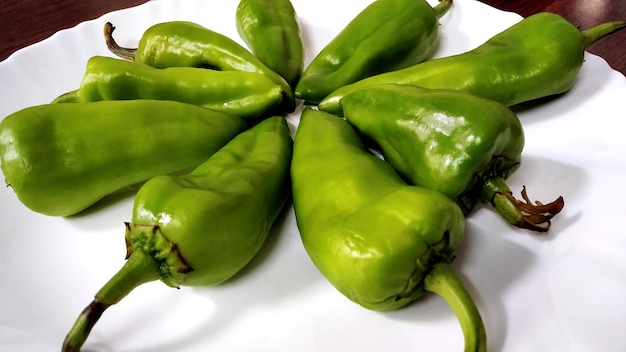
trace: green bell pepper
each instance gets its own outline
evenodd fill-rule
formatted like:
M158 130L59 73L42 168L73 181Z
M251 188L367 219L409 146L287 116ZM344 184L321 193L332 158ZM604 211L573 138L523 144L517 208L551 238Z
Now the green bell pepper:
M241 0L236 10L236 26L239 34L255 56L272 70L282 76L293 89L299 80L302 72L304 59L304 49L295 10L289 0Z
M429 291L439 294L448 302L458 317L466 342L466 351L486 351L486 333L480 314L471 297L448 264L454 258L453 251L461 243L465 225L463 213L455 203L437 191L406 184L388 163L367 152L356 132L347 122L336 116L306 107L302 115L294 143L294 152L291 169L293 203L298 227L304 247L313 262L330 283L349 299L368 309L383 311L397 309L410 303Z
M143 185L136 195L131 221L126 227L127 262L97 293L94 299L80 315L67 335L63 345L63 352L78 351L103 312L109 307L117 303L138 286L151 281L160 280L171 287L217 285L232 277L252 259L265 241L289 194L289 170L292 152L292 141L288 125L283 117L275 116L264 120L236 137L188 175L155 177Z
M406 85L387 84L365 88L349 94L343 98L341 102L346 119L361 133L379 146L386 160L405 178L413 184L439 191L458 203L467 215L479 204L490 202L501 216L515 226L541 232L548 231L552 217L561 211L564 204L562 196L550 204L531 204L524 189L522 193L525 201L517 201L504 180L519 167L524 143L524 132L518 117L507 107L497 102L460 91L429 89Z
M282 88L284 97L281 107L290 113L295 110L295 100L293 91L285 79L264 64L248 50L227 36L213 31L198 24L186 21L170 21L156 24L147 29L139 40L138 48L132 49L120 47L112 37L115 27L110 23L106 23L104 29L106 45L112 53L122 58L146 64L157 68L178 67L193 67L208 68L225 71L242 71L259 73L265 75Z
M447 13L452 4L452 0L443 0L434 9L424 0L377 0L363 10L331 41L321 50L304 71L295 91L296 97L311 103L318 103L323 98L338 88L376 74L410 66L423 60L432 52L439 38L438 19Z
M277 106L282 101L282 89L267 77L258 73L239 71L225 71L188 67L172 67L159 69L141 63L95 55L88 60L84 76L77 94L77 102L89 102L105 100L147 99L158 100L174 100L208 108L244 118L254 118ZM58 102L64 102L60 98Z
M127 188L157 175L171 173L195 167L247 127L241 118L192 105L171 101L130 100L84 103L48 104L25 108L6 117L0 124L0 163L7 183L15 192L20 201L31 210L48 215L61 216L73 215L85 209L111 193Z
M461 90L497 101L508 106L566 92L571 88L584 61L585 48L600 38L626 26L626 21L610 22L582 31L557 14L545 12L536 14L528 17L493 37L475 49L457 55L430 60L407 68L370 77L338 89L328 95L319 104L320 110L342 115L340 101L342 97L360 88L387 83L408 84L428 88Z

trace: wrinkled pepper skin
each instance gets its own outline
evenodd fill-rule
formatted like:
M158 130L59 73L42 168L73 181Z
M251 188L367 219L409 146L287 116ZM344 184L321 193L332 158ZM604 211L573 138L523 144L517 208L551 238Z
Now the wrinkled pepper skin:
M157 175L171 173L197 166L247 127L245 121L238 117L187 104L169 101L132 100L128 101L108 101L88 103L47 104L26 108L7 116L0 124L0 161L6 182L15 192L22 203L33 211L52 216L69 216L84 210L107 195L144 181Z
M277 106L282 101L282 88L262 74L242 71L225 71L188 67L172 67L159 69L141 63L101 56L94 56L88 60L85 73L78 92L78 102L89 102L105 100L147 99L156 100L172 100L197 105L244 118L254 118Z
M465 225L462 211L455 203L439 192L406 184L388 163L367 152L356 132L346 121L336 116L305 107L294 142L294 152L291 169L292 193L297 224L303 244L312 261L329 282L349 299L368 309L382 311L394 310L407 305L429 291L442 295L456 311L466 339L466 351L484 351L486 347L484 326L472 299L447 265L453 258L453 251L461 243ZM455 282L455 288L445 292L433 286L437 282Z
M236 26L239 34L255 56L272 70L281 75L293 89L299 80L302 73L304 60L304 50L298 22L295 10L290 0L241 0L236 10Z
M319 104L320 110L342 115L340 101L342 97L360 88L387 83L406 84L435 89L449 89L460 90L497 101L508 106L566 92L572 87L584 60L584 52L586 47L600 38L626 26L626 22L621 21L605 23L582 32L576 27L559 15L545 12L536 14L528 17L493 37L475 49L461 54L430 60L399 70L370 77L338 89L323 99Z
M296 97L314 104L338 88L376 74L406 67L422 61L432 52L439 38L439 20L449 9L453 0L443 0L434 9L424 0L377 0L363 10L332 40L321 50L304 71L295 91Z
M186 21L170 21L156 24L148 28L139 40L138 48L134 49L122 48L113 39L112 34L115 27L110 23L105 24L105 39L111 52L123 58L146 64L157 68L178 67L194 67L207 68L225 71L236 71L253 72L263 74L282 87L283 91L283 101L281 105L288 113L295 110L295 99L292 89L284 78L269 68L264 64L248 50L227 36L213 31L198 24Z
M172 287L217 285L234 276L254 257L265 241L289 195L289 171L292 153L292 141L288 125L283 117L276 116L264 120L239 135L189 174L180 176L158 176L145 183L136 194L131 222L127 224L126 237L128 256L126 263L98 292L93 301L80 315L64 341L63 352L78 351L101 315L110 306L117 303L138 286L147 282L159 280Z
M504 196L517 205L504 181L520 166L524 142L524 133L521 123L515 113L500 103L459 91L420 88L416 86L388 84L361 89L348 95L341 101L346 120L362 134L376 143L380 148L386 160L406 179L415 185L439 191L458 203L467 215L478 205L490 201L507 220L517 226L539 231L548 231L551 217L562 209L562 197L546 217L541 217L550 205L536 207L535 211L529 211L529 205L510 214L513 204L503 209L493 201Z

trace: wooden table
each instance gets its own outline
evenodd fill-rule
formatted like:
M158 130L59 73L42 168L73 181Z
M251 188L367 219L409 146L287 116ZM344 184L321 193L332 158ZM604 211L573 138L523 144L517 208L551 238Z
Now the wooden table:
M135 6L147 2L143 0L63 0L51 1L29 0L2 0L0 4L0 60L4 60L14 51L44 39L61 29L69 28L83 21L93 19L114 10ZM528 16L536 12L547 11L558 13L580 28L585 29L601 22L613 20L626 20L626 1L620 0L480 0L483 2L503 10L515 12L523 16ZM626 29L600 40L588 48L588 51L604 58L612 68L626 75Z

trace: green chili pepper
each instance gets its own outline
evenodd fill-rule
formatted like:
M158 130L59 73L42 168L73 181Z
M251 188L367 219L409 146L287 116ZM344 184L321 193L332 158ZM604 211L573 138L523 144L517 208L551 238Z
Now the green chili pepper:
M515 226L541 232L548 231L552 217L561 211L564 204L562 196L550 204L530 203L524 188L522 193L525 203L516 199L504 180L519 167L524 143L523 128L517 116L508 108L500 103L459 91L427 89L406 85L389 84L360 89L344 97L341 102L347 121L361 133L378 144L384 156L401 175L415 185L437 190L458 203L466 214L472 211L478 203L490 202L501 216Z
M355 131L347 122L336 116L306 107L296 133L291 171L293 200L297 223L305 249L321 273L346 297L368 309L385 311L403 307L429 291L439 294L448 302L457 315L465 337L467 351L486 351L485 329L480 315L470 295L448 265L453 258L453 252L462 240L465 222L461 208L439 192L406 184L386 162L368 153Z
M277 106L282 99L282 89L267 77L258 73L238 71L221 71L189 67L172 67L159 69L140 63L100 56L94 56L88 60L86 70L78 92L78 102L88 102L106 100L138 99L171 100L193 104L245 118L254 118Z
M475 49L461 54L427 61L407 68L370 77L338 89L323 99L318 105L321 110L342 115L340 101L342 97L360 88L387 83L407 84L429 88L462 90L497 101L508 106L565 92L571 88L583 63L585 48L600 38L626 26L626 21L617 21L602 24L587 30L581 31L559 15L545 12L533 15L528 17L493 37Z
M363 10L329 43L325 46L304 71L295 91L296 97L311 103L319 103L322 98L341 87L373 75L409 66L425 59L432 52L439 37L438 19L448 12L453 0L443 0L434 9L424 0L377 0Z
M277 116L265 120L236 137L190 174L181 176L158 176L145 183L136 195L131 223L127 224L126 237L128 257L123 267L99 290L94 299L80 315L64 341L63 351L78 351L101 315L109 307L117 303L138 286L151 281L160 280L171 287L217 285L232 277L252 259L265 241L289 194L289 171L292 149L292 142L288 126L283 117Z
M240 71L260 73L268 77L275 83L282 87L284 97L282 107L291 113L295 108L295 101L293 91L285 79L265 65L249 51L239 44L226 36L192 22L180 21L173 21L155 24L146 30L139 41L137 49L122 48L117 44L112 36L115 27L110 23L105 23L105 40L110 51L119 57L146 64L157 68L178 67L197 67L215 69L225 71Z
M0 162L7 184L12 187L20 201L31 210L48 215L67 216L80 212L109 194L144 181L156 175L171 173L197 166L245 128L245 122L240 118L192 105L170 101L130 100L126 101L106 101L90 103L47 104L26 108L8 116L0 124Z
M289 0L241 0L236 10L236 25L239 34L255 56L272 70L278 73L288 82L291 87L295 87L302 73L304 57L304 50L299 26L294 8Z

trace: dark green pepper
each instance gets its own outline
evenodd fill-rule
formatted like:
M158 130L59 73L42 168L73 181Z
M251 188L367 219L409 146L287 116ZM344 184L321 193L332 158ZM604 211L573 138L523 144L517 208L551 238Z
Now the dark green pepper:
M145 183L136 194L131 223L127 224L126 235L128 258L123 267L99 290L94 299L80 315L64 341L63 352L78 351L103 312L109 307L117 303L138 286L151 281L160 280L171 287L217 285L232 277L252 259L265 241L289 194L289 171L292 149L292 142L288 125L283 117L277 116L265 120L236 137L190 174L181 176L158 176Z
M519 227L541 232L549 230L551 218L561 211L564 203L562 197L549 204L531 203L523 190L524 201L517 200L512 193L504 180L520 166L524 140L523 128L517 116L508 108L500 103L459 91L427 89L406 85L389 84L360 89L344 97L341 102L346 119L361 133L379 146L386 160L405 178L413 184L439 191L458 203L467 215L479 204L489 201L499 214L512 224Z
M296 133L291 171L293 200L297 224L305 249L315 265L330 282L349 299L368 309L384 311L402 308L428 291L438 293L449 303L459 319L466 341L466 351L486 351L485 329L480 315L471 297L448 264L453 258L453 251L461 243L465 224L462 211L455 203L439 192L406 184L388 163L367 152L356 132L346 121L336 116L306 107Z
M439 37L438 19L448 12L453 0L443 0L434 9L424 0L377 0L363 10L330 42L325 46L306 68L295 90L295 96L310 103L318 103L323 98L338 88L373 75L409 66L424 60L434 49Z
M157 68L178 67L196 67L207 68L225 71L238 71L253 72L263 74L282 87L284 96L282 107L291 113L295 108L295 101L292 89L284 78L269 68L244 47L226 36L194 23L185 21L173 21L155 24L146 30L139 41L137 49L122 48L117 44L112 36L115 27L110 23L105 23L105 40L110 51L120 57L152 66Z
M497 101L508 106L565 92L571 88L583 63L585 48L600 38L626 26L626 21L620 21L605 23L582 32L561 16L545 12L528 17L493 37L477 48L461 54L427 61L407 68L370 77L332 92L320 102L319 109L341 115L340 101L342 97L356 90L364 87L388 83L408 84L428 88L461 90Z
M241 0L236 10L236 25L239 34L255 56L272 70L280 74L294 88L302 73L304 58L304 50L299 26L294 8L289 0Z
M147 99L158 100L174 100L208 108L244 118L254 118L277 106L282 101L282 89L266 76L258 73L239 71L221 71L189 67L172 67L159 69L141 63L101 56L94 56L88 60L86 70L77 95L77 102L89 102L105 100Z
M20 201L31 210L48 215L66 216L78 213L109 194L144 181L157 175L171 173L195 167L247 127L241 118L192 105L171 101L130 100L86 103L49 104L25 108L6 117L0 124L0 161L7 185L12 187Z

